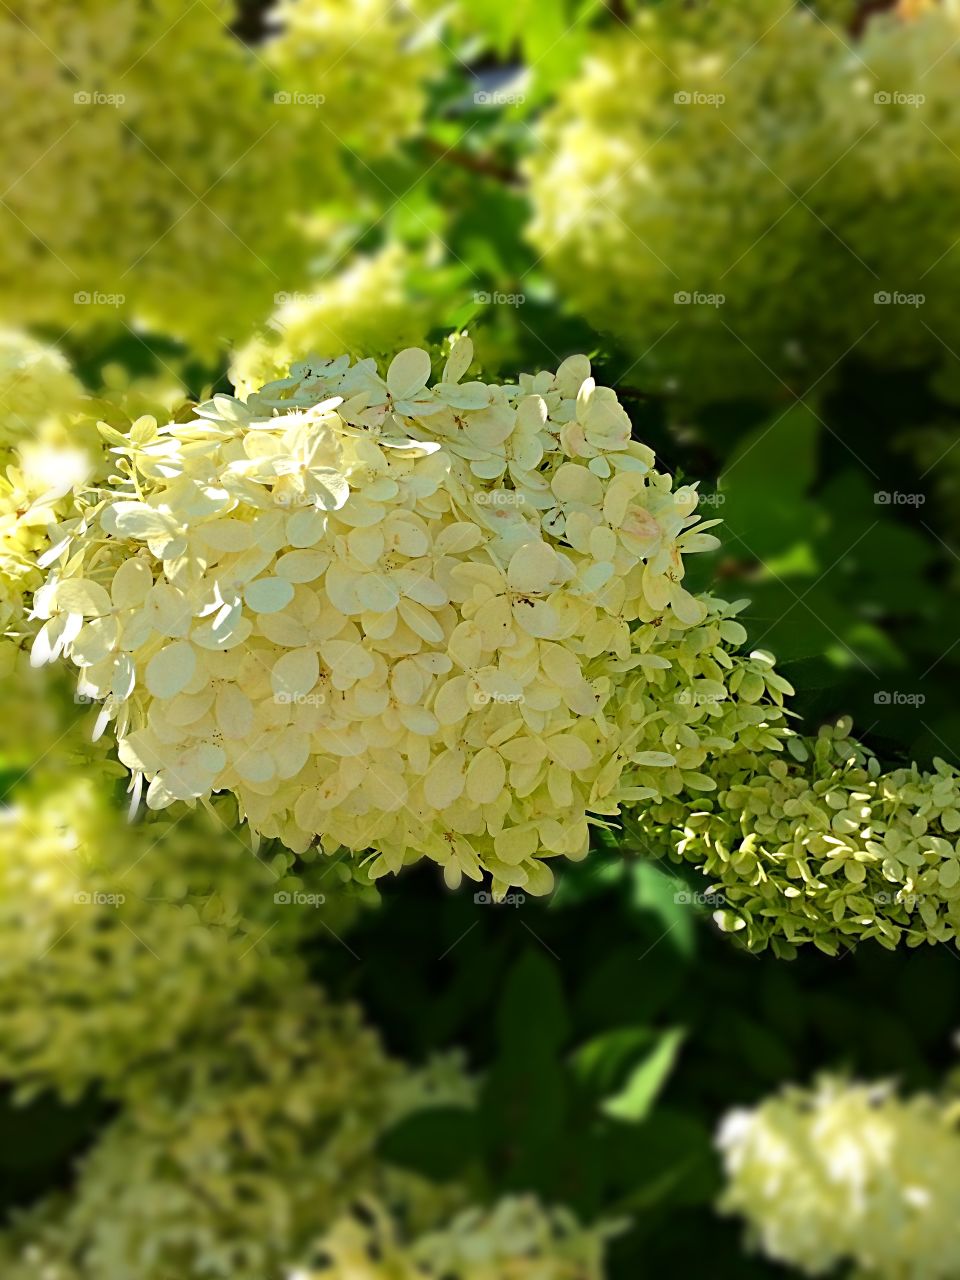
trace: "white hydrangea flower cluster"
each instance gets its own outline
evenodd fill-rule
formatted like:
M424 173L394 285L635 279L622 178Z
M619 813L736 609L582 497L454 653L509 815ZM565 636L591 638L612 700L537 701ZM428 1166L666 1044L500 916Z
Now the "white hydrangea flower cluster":
M960 935L960 770L938 759L930 772L912 765L884 772L875 756L850 738L851 722L844 718L811 741L788 736L783 756L741 748L719 753L710 766L716 791L652 804L635 815L638 826L654 848L667 843L679 857L695 862L715 883L710 891L723 899L714 916L722 929L739 932L749 948L760 949L770 942L779 955L792 956L797 946L811 941L829 955L871 938L890 950L899 944L955 943Z
M52 524L79 514L73 504L74 492L88 482L105 477L108 471L104 442L96 426L99 420L127 429L136 418L150 411L166 418L182 415L187 393L170 377L131 379L111 365L102 371L103 384L94 394L85 390L58 349L41 345L22 332L10 331L0 339L0 362L7 371L6 381L0 384L0 459L5 467L0 479L0 629L22 638L26 630L22 598L42 583L43 556L50 548L48 532Z
M899 367L953 365L937 336L951 331L958 282L952 211L960 194L955 154L959 152L960 14L954 4L902 5L898 14L872 13L859 35L829 23L849 17L848 6L832 5L830 14L794 0L741 0L737 5L641 5L631 27L598 38L580 76L570 80L543 121L540 142L527 163L535 212L529 234L567 298L594 324L643 361L646 382L699 402L735 398L783 399L785 385L803 393L854 347L860 355ZM924 297L922 323L914 306L876 306L896 291Z
M606 1234L603 1228L584 1230L568 1212L547 1210L533 1196L507 1198L488 1210L472 1207L441 1228L408 1243L381 1205L365 1204L361 1210L337 1223L319 1247L318 1269L303 1268L291 1273L288 1280L601 1280L605 1274L603 1259Z
M685 591L683 555L717 545L696 514L697 491L655 470L653 452L630 439L630 422L612 390L597 386L582 355L511 386L462 381L473 351L463 339L433 384L427 352L405 349L381 376L372 360L306 364L242 402L218 395L185 424L142 418L127 433L108 432L118 471L107 486L77 494L81 515L53 530L48 579L34 596L36 663L65 656L80 667L79 691L104 703L101 725L115 720L121 759L147 786L151 809L230 790L253 829L301 851L314 842L376 852L374 877L426 856L441 864L449 885L490 872L498 891L515 884L543 894L553 882L545 857L586 855L589 815L618 813L624 769L632 766L631 794L659 794L668 769L675 787L710 785L696 767L706 757L694 729L673 735L688 754L665 751L653 695L670 660L660 654L705 620L710 606ZM716 638L742 636L735 623L717 621ZM637 698L614 697L631 670Z
M464 1075L453 1081L447 1064L412 1069L388 1057L355 1008L332 1005L317 989L285 983L259 1008L236 1009L204 1039L130 1075L125 1109L82 1163L73 1194L55 1197L22 1215L0 1240L4 1280L168 1280L172 1275L209 1277L213 1280L262 1280L290 1269L318 1236L361 1195L375 1195L419 1225L442 1219L462 1203L462 1193L385 1166L376 1149L385 1131L417 1106L457 1105L473 1097ZM422 1081L418 1096L410 1087L411 1076Z
M301 279L312 253L305 223L317 202L349 190L344 147L384 152L417 123L422 97L420 77L437 57L427 38L421 52L406 58L409 41L423 32L422 24L386 0L289 0L277 11L282 33L259 47L247 47L230 30L238 7L230 0L183 5L179 0L132 0L120 9L110 0L77 0L67 24L59 0L33 0L28 11L0 26L0 60L7 71L0 89L0 150L5 195L0 220L5 253L0 268L0 318L19 324L94 330L141 324L189 342L193 351L207 357L229 340L244 339L270 310L279 281ZM63 217L63 173L80 175L67 218ZM382 74L403 57L403 75ZM307 37L313 27L322 49Z
M736 1111L726 1118L718 1135L728 1178L720 1208L745 1218L756 1243L768 1257L814 1276L832 1274L838 1266L852 1268L866 1280L950 1280L960 1272L960 1235L957 1228L957 1206L960 1201L960 1136L956 1107L924 1094L902 1099L890 1085L870 1086L827 1077L810 1089L788 1088L751 1111Z

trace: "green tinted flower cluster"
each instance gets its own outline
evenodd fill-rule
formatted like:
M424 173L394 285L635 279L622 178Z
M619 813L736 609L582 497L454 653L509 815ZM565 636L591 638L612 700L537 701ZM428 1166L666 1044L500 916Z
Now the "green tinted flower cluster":
M811 1089L788 1088L751 1111L739 1111L727 1116L719 1135L728 1180L720 1208L746 1218L754 1242L768 1257L814 1276L833 1274L838 1266L868 1280L950 1280L960 1272L960 1238L957 1231L957 1204L960 1197L960 1138L956 1105L925 1094L901 1099L890 1085L868 1086L825 1077Z
M267 330L242 346L235 354L229 375L239 397L243 399L269 382L284 377L293 365L315 357L318 361L345 352L355 358L387 354L399 347L419 345L435 322L430 306L412 301L409 285L410 255L394 243L374 255L356 259L347 269L309 291L285 296L269 320Z
M443 1063L414 1070L390 1058L354 1008L332 1005L318 990L288 981L259 1007L231 1008L212 1036L132 1072L126 1082L126 1108L82 1163L74 1194L45 1202L19 1219L0 1244L3 1274L11 1280L166 1280L173 1275L228 1280L263 1280L294 1265L315 1238L361 1195L374 1194L416 1223L429 1223L451 1212L461 1195L384 1166L376 1151L382 1133L416 1107L469 1101L470 1085Z
M227 339L245 337L269 310L279 281L301 278L310 250L302 223L316 199L344 189L343 143L388 149L417 119L421 98L418 76L432 58L430 50L404 61L403 75L383 75L383 67L398 61L422 25L383 0L360 4L290 0L277 12L282 32L260 48L248 48L230 31L235 6L228 0L184 6L176 0L136 0L119 8L108 0L81 0L66 23L57 0L39 0L0 28L0 59L8 72L0 89L0 148L5 196L0 216L4 253L0 271L0 316L19 324L90 328L140 324L189 341L199 354L209 354ZM64 217L63 174L79 175Z
M271 848L257 857L237 829L235 809L228 801L194 811L181 808L130 825L118 805L116 770L98 749L85 746L78 725L0 809L0 1078L16 1084L22 1096L49 1086L73 1096L95 1081L108 1094L121 1093L135 1064L167 1055L217 1018L230 1018L230 1002L248 999L301 973L294 947L303 937L330 927L338 936L359 905L330 864L289 874L290 854Z
M415 131L425 106L426 87L442 68L441 51L435 24L423 17L420 4L394 0L277 0L270 18L279 29L276 37L267 44L263 53L278 79L280 89L296 103L298 95L321 100L315 103L319 119L312 136L322 143L324 137L371 157L390 152L398 140Z
M38 341L18 330L8 329L0 331L0 449L5 457L9 455L11 446L22 441L40 428L46 420L74 406L82 390L66 359L56 348Z
M338 1223L318 1247L318 1270L300 1269L290 1275L289 1280L602 1280L605 1234L602 1229L585 1230L567 1212L546 1210L532 1197L506 1199L489 1210L471 1209L455 1217L450 1223L413 1241L407 1241L387 1213L375 1204Z
M789 737L784 755L737 750L719 754L710 769L718 788L714 794L654 805L637 817L650 840L667 841L678 856L693 861L713 882L717 921L725 930L742 931L751 949L771 943L780 954L791 955L797 945L810 941L829 954L871 938L891 950L899 943L955 942L960 931L960 773L939 759L930 773L911 766L885 772L871 753L849 738L850 721L842 721L811 742Z
M644 364L649 380L697 401L804 393L849 352L898 365L937 365L949 359L938 336L949 332L960 271L952 212L960 194L959 17L947 7L933 6L910 21L902 14L875 15L857 38L822 21L806 3L751 1L734 5L660 6L642 11L632 31L619 31L597 43L581 77L571 82L543 123L542 146L529 161L535 212L531 236L569 299Z

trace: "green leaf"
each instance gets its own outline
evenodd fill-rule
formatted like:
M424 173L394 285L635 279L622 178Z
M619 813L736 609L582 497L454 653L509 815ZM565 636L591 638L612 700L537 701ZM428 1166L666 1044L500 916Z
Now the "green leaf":
M481 1147L479 1122L475 1112L464 1108L445 1107L418 1112L406 1118L384 1136L380 1144L380 1152L387 1161L419 1173L433 1181L453 1181L478 1159Z
M513 1055L532 1043L540 1050L558 1050L568 1037L568 1018L562 985L555 966L544 951L528 949L509 974L498 1014L498 1030L502 1046Z
M604 1102L601 1109L609 1117L631 1123L638 1123L646 1118L673 1069L679 1049L685 1035L683 1029L672 1029L662 1033L655 1046L632 1072L624 1088L618 1093Z

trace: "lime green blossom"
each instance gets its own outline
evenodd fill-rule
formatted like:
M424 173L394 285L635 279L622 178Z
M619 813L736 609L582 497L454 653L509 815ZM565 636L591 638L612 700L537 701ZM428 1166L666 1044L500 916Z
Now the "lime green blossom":
M866 1280L950 1280L960 1272L960 1235L957 1230L957 1205L960 1194L960 1144L956 1108L926 1094L901 1099L890 1085L864 1085L827 1077L810 1089L788 1088L751 1111L737 1111L727 1116L718 1135L728 1177L720 1208L745 1218L755 1243L770 1258L815 1276L834 1273L840 1265Z
M292 365L311 358L322 359L345 351L355 358L372 353L386 354L401 346L420 344L434 322L430 309L411 300L409 286L410 256L393 243L372 256L359 258L329 281L313 287L312 291L286 295L269 319L267 330L238 349L229 372L238 396L244 398L267 383L286 375Z
M490 1210L470 1208L439 1229L408 1242L383 1209L374 1204L339 1222L317 1248L319 1269L302 1268L290 1274L289 1280L542 1280L603 1280L604 1230L585 1230L568 1212L545 1210L532 1196L501 1201Z
M237 829L234 807L220 800L210 811L179 808L130 826L111 792L110 779L118 768L84 747L77 729L0 808L0 1078L16 1084L22 1097L48 1086L74 1096L95 1081L109 1096L124 1092L134 1065L169 1053L217 1019L230 1019L231 1004L295 977L302 970L294 952L298 940L327 928L339 937L359 903L346 894L334 867L303 868L301 877L289 875L290 856L272 848L256 856Z
M959 15L955 6L916 6L917 16L874 14L856 37L792 0L743 0L735 5L643 5L630 31L621 28L596 40L581 75L570 80L543 121L539 147L528 161L534 206L532 241L573 306L643 362L647 381L699 401L750 396L782 399L788 387L805 393L849 351L900 367L951 364L939 336L951 331L958 280L953 209L960 194Z
M405 58L409 41L424 31L420 23L384 0L345 4L290 0L277 10L277 39L248 48L231 32L236 6L229 0L184 5L178 0L132 0L120 10L109 0L77 0L66 23L58 0L34 0L23 15L1 24L0 59L7 70L0 93L0 136L4 197L0 220L5 255L0 268L0 319L72 330L145 326L186 341L205 357L231 339L245 338L270 310L279 282L302 278L311 254L306 222L316 202L347 191L345 146L388 152L418 120L422 95L420 78L436 57L426 36L421 53ZM68 218L64 216L63 174L74 174ZM403 57L404 74L383 76L383 68Z
M797 945L811 941L830 955L869 938L892 950L901 940L911 947L924 942L955 942L960 932L960 772L939 759L930 773L911 765L884 772L875 756L849 738L850 721L841 721L812 741L791 737L782 756L738 749L719 755L710 768L718 789L708 796L687 796L651 806L637 814L638 826L656 846L666 842L678 856L695 862L714 883L717 922L724 930L741 931L748 946L759 949L770 942L781 955L792 955Z
M11 446L29 437L49 418L57 415L74 405L82 390L66 359L55 347L39 342L21 331L8 329L0 331L0 449L7 456Z
M126 1108L81 1163L76 1188L69 1198L56 1197L23 1215L0 1241L4 1277L12 1280L165 1280L172 1275L228 1280L263 1280L295 1265L312 1241L362 1194L374 1194L416 1223L429 1223L450 1212L462 1198L456 1190L440 1188L384 1165L376 1151L381 1136L416 1105L439 1105L465 1097L464 1080L450 1083L448 1067L412 1069L390 1058L354 1008L334 1006L316 989L289 983L275 991L266 1006L230 1011L218 1035L136 1070L127 1080ZM419 1076L423 1085L412 1102L409 1076Z

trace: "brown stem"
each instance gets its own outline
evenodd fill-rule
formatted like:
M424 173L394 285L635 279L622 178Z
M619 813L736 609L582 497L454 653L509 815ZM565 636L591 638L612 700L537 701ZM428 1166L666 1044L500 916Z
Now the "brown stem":
M454 146L449 147L433 139L427 138L425 144L428 152L457 166L505 184L516 185L520 180L519 175L513 167L503 163L488 155L479 155L461 150Z

